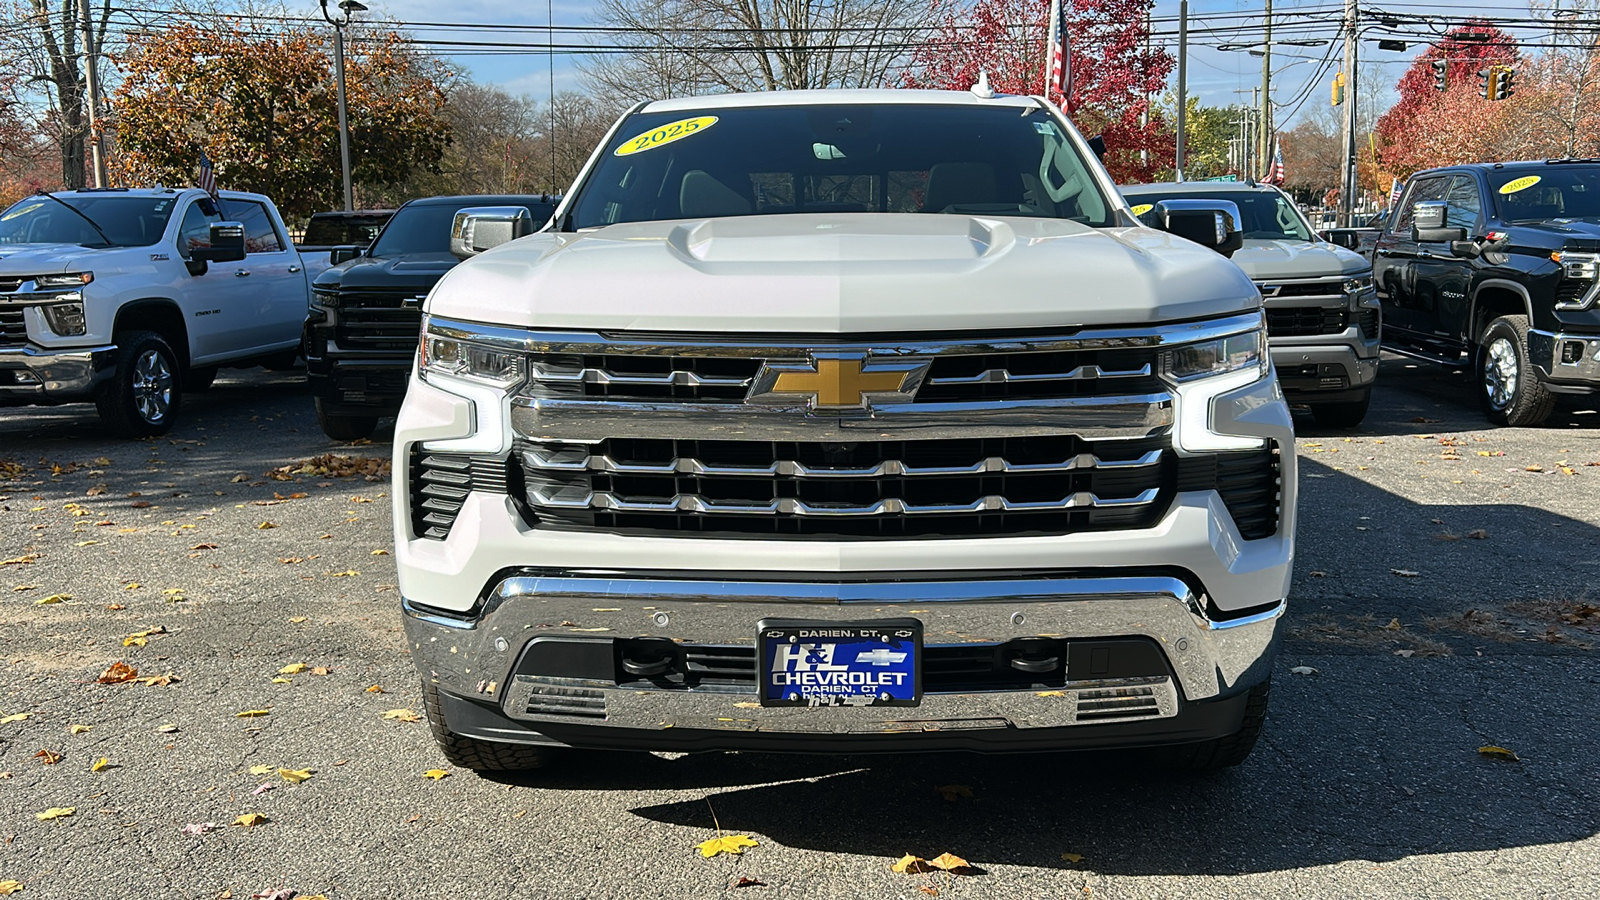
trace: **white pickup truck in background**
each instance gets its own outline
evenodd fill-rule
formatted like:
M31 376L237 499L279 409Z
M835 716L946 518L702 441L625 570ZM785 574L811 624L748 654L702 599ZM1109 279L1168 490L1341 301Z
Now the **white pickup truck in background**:
M182 392L208 389L220 366L293 368L309 300L308 273L273 202L263 195L224 191L216 199L196 188L90 190L31 195L0 213L0 406L94 402L105 425L123 436L139 437L167 432L178 410Z

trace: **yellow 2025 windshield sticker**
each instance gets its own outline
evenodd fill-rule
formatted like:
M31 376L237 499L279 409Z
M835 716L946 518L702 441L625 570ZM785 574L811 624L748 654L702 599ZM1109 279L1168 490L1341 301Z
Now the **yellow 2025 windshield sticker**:
M1153 209L1153 204L1140 204L1132 207L1131 212L1136 216L1141 216Z
M1511 180L1499 188L1500 195L1508 195L1525 190L1535 185L1541 181L1541 176L1531 175Z
M701 116L671 122L626 141L614 152L614 156L626 156L663 146L700 132L714 125L719 119L715 116Z

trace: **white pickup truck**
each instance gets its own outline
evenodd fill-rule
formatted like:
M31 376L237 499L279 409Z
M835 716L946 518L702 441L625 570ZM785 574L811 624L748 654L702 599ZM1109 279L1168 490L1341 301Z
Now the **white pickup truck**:
M123 436L138 437L164 433L172 426L182 392L209 388L219 366L293 368L310 294L305 268L272 201L263 195L224 191L215 199L200 189L154 188L35 193L0 213L0 406L94 402L105 425Z

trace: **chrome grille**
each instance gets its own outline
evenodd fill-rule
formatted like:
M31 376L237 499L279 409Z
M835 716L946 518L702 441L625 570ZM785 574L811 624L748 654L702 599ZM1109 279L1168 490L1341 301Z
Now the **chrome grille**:
M902 536L1043 531L1061 532L1149 526L1166 510L1176 462L1166 439L1091 442L1069 434L1047 437L918 441L798 442L611 439L593 445L522 441L517 447L527 505L541 521L571 526L810 535Z

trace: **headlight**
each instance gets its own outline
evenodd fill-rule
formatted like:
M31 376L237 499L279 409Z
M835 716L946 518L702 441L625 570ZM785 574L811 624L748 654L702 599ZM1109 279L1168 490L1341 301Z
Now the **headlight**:
M339 305L339 296L337 292L332 290L326 290L313 287L311 295L311 305L327 308L337 309Z
M461 329L438 326L425 316L419 343L419 370L425 379L433 377L459 378L510 389L523 381L525 366L523 354L494 345L486 338Z
M1563 277L1579 280L1594 281L1600 267L1600 258L1594 254L1562 251L1551 254L1551 259L1561 265Z
M81 302L66 302L44 305L43 310L51 331L60 336L70 336L86 334L86 321L84 307Z
M34 280L37 287L43 289L77 288L92 282L94 278L93 272L74 273L37 276Z
M1346 278L1343 285L1344 292L1348 294L1355 294L1363 292L1374 287L1374 277L1370 274L1366 274Z
M1175 347L1164 354L1163 367L1166 375L1173 381L1184 382L1199 378L1218 376L1253 369L1264 375L1267 370L1266 338L1264 329L1259 329L1196 343Z

